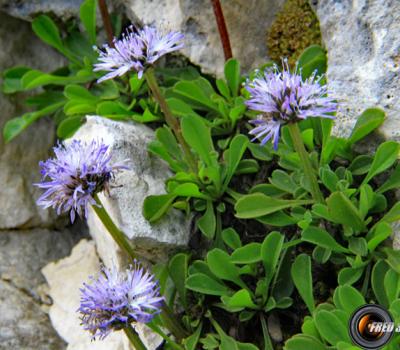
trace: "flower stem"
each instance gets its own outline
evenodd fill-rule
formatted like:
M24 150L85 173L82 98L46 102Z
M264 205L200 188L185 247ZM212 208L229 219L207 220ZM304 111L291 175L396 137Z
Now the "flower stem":
M183 339L187 337L187 335L185 331L174 315L172 310L170 309L168 305L164 304L163 309L162 307L162 312L160 315L161 318L165 327L172 333L179 342Z
M134 348L136 350L147 350L146 346L143 343L139 337L137 333L130 324L125 327L124 326L124 331Z
M263 314L260 314L260 318L262 326L263 335L264 339L264 350L273 350L273 347L269 333L266 320L265 319Z
M98 196L98 194L95 194L94 197L98 206L94 205L92 207L97 215L112 237L122 250L125 251L132 260L136 259L136 255L133 250L130 244L125 235L115 224L105 209Z
M213 7L214 12L220 37L223 48L225 60L227 60L231 58L232 57L232 53L230 41L229 36L226 25L222 9L220 2L220 0L211 0Z
M105 0L99 0L98 3L103 23L107 36L108 42L111 47L114 47L114 43L113 41L114 37L110 17L107 6Z
M167 123L174 133L176 138L182 147L187 161L191 169L195 173L197 173L197 166L189 147L183 137L178 119L174 117L163 95L162 94L154 73L154 69L150 67L146 71L145 75L147 83L150 88L155 99L158 103L164 115L166 123Z
M311 192L313 197L317 202L322 203L325 201L319 187L317 179L308 154L305 148L299 128L297 123L289 123L288 126L291 137L296 151L299 155L306 177L310 180Z

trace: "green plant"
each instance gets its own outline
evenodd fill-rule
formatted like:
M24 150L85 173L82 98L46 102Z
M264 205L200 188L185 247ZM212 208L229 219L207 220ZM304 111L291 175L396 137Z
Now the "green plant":
M307 0L286 0L281 11L277 15L267 34L267 42L268 54L271 59L279 62L283 56L289 59L289 65L293 66L300 56L303 50L312 45L322 45L320 28L318 19Z

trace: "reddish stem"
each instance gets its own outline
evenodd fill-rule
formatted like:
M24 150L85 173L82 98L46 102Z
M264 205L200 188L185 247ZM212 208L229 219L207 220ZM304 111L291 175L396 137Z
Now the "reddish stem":
M106 31L107 36L109 45L114 48L114 44L113 40L114 38L112 26L109 13L108 10L105 0L98 0L98 3L101 14L104 27Z
M223 13L221 5L220 0L211 0L213 7L214 13L216 20L224 52L225 60L232 58L232 53L230 41Z

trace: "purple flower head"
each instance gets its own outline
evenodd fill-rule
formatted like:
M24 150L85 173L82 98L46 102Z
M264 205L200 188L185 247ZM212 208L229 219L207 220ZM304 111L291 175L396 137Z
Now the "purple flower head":
M285 124L292 122L297 122L312 117L335 118L329 114L336 111L337 105L333 98L327 96L327 85L320 85L320 81L323 76L317 76L315 71L308 79L303 79L297 68L291 73L288 66L287 61L283 61L283 69L281 72L276 65L258 76L253 80L247 82L245 87L250 94L250 99L245 102L249 109L261 112L257 119L249 122L257 126L249 133L255 135L254 139L260 139L263 146L268 140L273 139L274 149L277 149L280 131L280 127Z
M81 298L79 310L81 316L83 328L91 333L93 339L103 339L113 330L117 330L122 328L128 324L134 322L147 323L151 321L156 314L160 313L164 300L159 291L158 283L154 280L154 276L147 271L135 261L134 266L130 266L126 271L122 273L118 272L115 268L111 270L103 267L99 276L96 278L91 277L91 284L84 283L84 287L81 290Z
M116 164L111 164L111 156L108 150L109 146L94 140L90 143L85 143L74 139L69 145L59 144L54 148L55 157L39 163L43 180L35 185L46 190L38 199L37 204L45 208L52 207L56 209L58 215L64 212L70 212L71 223L75 221L76 214L87 217L87 210L89 205L95 205L96 202L93 196L104 189L108 191L108 186L116 170L127 169L123 162Z
M154 28L147 26L140 30L136 31L134 27L130 26L120 40L114 39L114 47L104 46L104 51L96 49L100 54L99 63L94 64L94 71L108 71L110 72L98 80L99 83L105 80L111 79L117 76L121 76L132 69L138 72L139 79L141 78L147 66L154 64L159 58L168 53L181 49L184 46L182 41L184 37L183 33L173 31L163 35Z

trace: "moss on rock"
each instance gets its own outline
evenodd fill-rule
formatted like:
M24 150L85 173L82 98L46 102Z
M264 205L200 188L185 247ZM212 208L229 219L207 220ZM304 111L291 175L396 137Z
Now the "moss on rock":
M275 20L267 34L267 44L269 56L273 61L280 62L282 56L288 58L289 63L292 67L304 49L313 44L317 44L321 45L321 33L318 19L307 0L287 0L282 9L278 14Z

